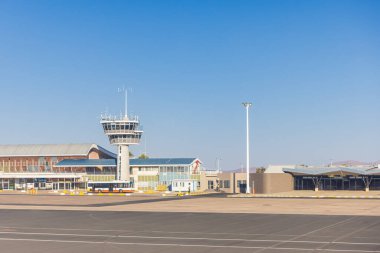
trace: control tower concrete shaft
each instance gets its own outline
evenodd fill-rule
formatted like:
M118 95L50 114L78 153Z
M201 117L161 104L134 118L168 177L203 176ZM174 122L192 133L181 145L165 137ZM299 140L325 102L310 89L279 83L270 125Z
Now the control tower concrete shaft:
M129 151L129 145L134 145L139 144L143 132L140 128L139 120L137 116L131 117L127 115L127 105L125 111L125 115L121 117L118 117L106 115L101 115L101 119L100 123L102 124L104 132L108 137L111 145L116 145L118 150L117 166L116 175L116 180L126 181L130 181ZM127 101L127 91L125 97Z

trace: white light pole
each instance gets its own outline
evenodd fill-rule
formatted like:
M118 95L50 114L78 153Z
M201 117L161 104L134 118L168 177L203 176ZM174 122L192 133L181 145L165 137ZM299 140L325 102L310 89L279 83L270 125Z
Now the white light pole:
M220 158L216 158L217 164L217 170L219 174L220 172L220 160L223 160Z
M253 106L252 105L252 103L248 102L244 102L243 105L246 109L246 192L247 194L250 193L249 168L249 130L249 107Z

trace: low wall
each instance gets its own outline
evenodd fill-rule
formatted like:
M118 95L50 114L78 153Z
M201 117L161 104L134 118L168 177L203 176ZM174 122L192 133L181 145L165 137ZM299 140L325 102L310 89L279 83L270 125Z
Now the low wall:
M254 183L255 193L264 194L277 193L281 192L285 192L294 190L294 180L292 176L292 175L285 173L253 173L249 175L253 178L249 181L254 181Z

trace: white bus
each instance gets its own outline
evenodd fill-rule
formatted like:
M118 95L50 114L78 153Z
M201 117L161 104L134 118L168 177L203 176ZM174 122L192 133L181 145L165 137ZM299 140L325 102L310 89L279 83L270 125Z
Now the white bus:
M134 192L134 190L131 186L131 182L121 181L98 181L94 182L90 181L88 182L87 191L89 192L110 193L130 193Z

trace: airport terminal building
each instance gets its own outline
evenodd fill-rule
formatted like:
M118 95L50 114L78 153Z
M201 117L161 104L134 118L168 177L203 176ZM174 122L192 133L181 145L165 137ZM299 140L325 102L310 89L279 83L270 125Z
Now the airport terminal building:
M95 144L46 144L44 145L0 145L0 189L9 190L43 189L54 190L69 190L79 188L86 188L87 182L112 181L116 179L117 159L117 155ZM195 158L169 158L135 159L131 158L130 165L131 185L137 190L152 190L163 189L161 190L187 191L190 187L192 191L198 190L200 186L200 174L202 169L200 160Z
M296 190L329 191L337 191L341 190L352 191L380 191L380 165L369 166L371 165L364 166L348 167L342 166L320 167L311 167L291 165L269 165L263 173L250 173L250 187L255 193L266 194L285 192ZM201 178L201 190L215 190L228 193L246 193L246 173L238 172L224 172L222 173L202 173Z
M380 190L380 171L379 166L363 166L359 167L305 167L283 168L284 172L292 175L294 182L294 189L297 190L354 190L365 191L376 190Z
M200 160L196 158L150 158L148 159L130 159L131 179L139 190L158 190L181 191L196 191L200 189L200 177L202 169L202 164Z
M108 182L116 180L117 172L117 155L95 144L47 144L43 145L0 145L0 190L19 190L36 189L59 190L86 189L89 182ZM202 162L196 158L158 158L140 159L130 158L129 165L130 184L135 190L190 191L216 190L228 193L245 193L246 179L245 173L206 171L202 166ZM264 173L250 173L250 186L254 188L256 193L271 193L295 190L348 190L365 191L380 190L380 166L368 166L346 167L342 166L330 167L285 166L269 166Z
M89 180L111 179L115 173L115 168L109 162L116 158L115 154L95 144L64 144L62 145L50 144L44 145L0 145L0 187L4 190L12 190L32 188L43 189L51 189L55 190L70 189L78 187L84 187L84 183ZM77 161L72 166L68 166L68 161Z

